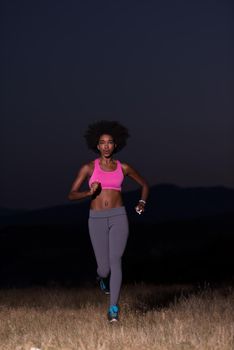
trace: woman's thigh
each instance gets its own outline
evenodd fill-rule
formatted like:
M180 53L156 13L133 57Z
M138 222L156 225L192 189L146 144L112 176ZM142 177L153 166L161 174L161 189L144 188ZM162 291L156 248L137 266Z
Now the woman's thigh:
M127 241L129 234L129 225L127 215L118 215L120 216L115 216L111 218L110 222L109 243L110 255L110 259L116 257L122 257L123 254L127 243Z
M109 263L109 231L106 218L92 218L92 217L88 219L88 221L89 233L94 252L96 259L98 264Z

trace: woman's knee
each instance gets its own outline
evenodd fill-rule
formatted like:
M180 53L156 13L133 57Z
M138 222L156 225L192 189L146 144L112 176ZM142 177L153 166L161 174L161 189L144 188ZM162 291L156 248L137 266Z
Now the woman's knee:
M98 266L98 270L97 268L98 274L99 276L104 278L108 277L108 276L110 272L110 268L108 267L104 267Z

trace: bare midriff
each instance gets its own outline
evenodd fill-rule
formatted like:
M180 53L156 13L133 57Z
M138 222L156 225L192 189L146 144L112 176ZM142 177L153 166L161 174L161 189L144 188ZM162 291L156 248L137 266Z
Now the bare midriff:
M91 200L91 203L90 208L96 210L101 210L106 209L115 208L123 206L122 196L120 191L111 189L102 189L100 193L95 198Z

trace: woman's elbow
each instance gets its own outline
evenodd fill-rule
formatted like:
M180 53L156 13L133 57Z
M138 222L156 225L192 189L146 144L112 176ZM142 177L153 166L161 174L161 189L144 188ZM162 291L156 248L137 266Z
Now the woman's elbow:
M68 200L74 200L74 192L70 192L68 195Z

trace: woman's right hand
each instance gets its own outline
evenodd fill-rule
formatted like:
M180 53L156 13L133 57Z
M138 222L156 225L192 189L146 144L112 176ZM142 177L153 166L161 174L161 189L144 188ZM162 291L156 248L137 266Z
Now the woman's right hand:
M91 195L95 194L99 189L100 191L101 185L101 183L97 181L95 181L91 184L90 189L90 195Z

